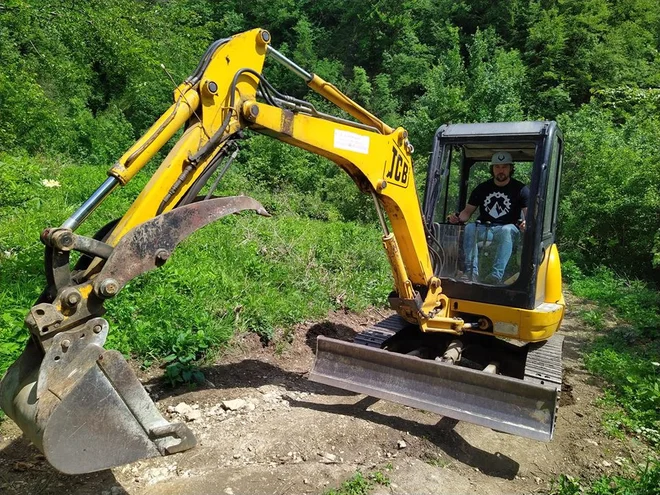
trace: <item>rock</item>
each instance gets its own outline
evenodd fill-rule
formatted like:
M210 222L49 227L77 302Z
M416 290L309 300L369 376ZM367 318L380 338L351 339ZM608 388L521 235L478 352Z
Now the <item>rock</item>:
M193 408L184 402L180 402L174 409L175 410L173 411L182 416L186 415L188 413L192 412Z
M241 458L241 454L237 453L235 454L233 454L233 458L235 459L239 459Z
M153 468L147 471L145 475L147 479L147 484L152 485L150 484L155 484L168 478L170 475L168 468L164 467L160 468Z
M202 416L202 412L199 410L192 410L184 415L185 419L185 420L189 422L197 421L201 420Z
M14 463L12 467L13 471L21 472L33 469L35 466L33 463L24 461L18 461Z
M274 392L270 392L264 393L263 398L264 402L272 404L277 403L281 401L281 394Z
M248 402L246 405L246 410L249 411L254 411L256 408L255 404L251 402Z
M120 486L112 486L110 490L111 495L121 495L127 492Z
M224 490L223 494L224 492L227 495L234 495L232 488L228 487Z
M176 412L175 407L171 405L167 407L167 412L171 414Z
M333 454L327 453L323 454L319 454L322 456L319 462L327 464L332 464L337 463L337 456Z
M588 438L584 440L586 441L586 442L592 445L597 446L598 446L598 444L595 440L589 439Z
M397 443L397 448L401 450L401 449L405 449L407 446L406 442L403 440L399 440Z
M612 463L605 460L601 462L604 467L611 467L612 465Z
M226 415L226 411L223 409L222 404L217 404L214 406L206 412L207 417L208 416L220 416L222 417Z
M236 411L241 409L245 407L247 403L245 400L241 399L236 399L232 400L222 401L222 407L227 410Z

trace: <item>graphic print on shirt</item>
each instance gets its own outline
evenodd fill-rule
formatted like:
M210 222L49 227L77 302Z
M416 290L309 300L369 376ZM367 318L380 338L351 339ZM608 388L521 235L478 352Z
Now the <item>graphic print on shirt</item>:
M502 217L511 211L511 200L505 193L499 192L491 192L485 199L483 204L485 212L495 219Z

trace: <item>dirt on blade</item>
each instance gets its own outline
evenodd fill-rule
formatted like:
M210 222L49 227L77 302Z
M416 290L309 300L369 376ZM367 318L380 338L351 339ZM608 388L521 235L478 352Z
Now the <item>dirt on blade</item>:
M171 495L180 493L203 494L258 494L321 493L339 486L358 470L365 474L379 471L392 481L389 486L377 485L373 493L487 494L548 492L551 481L561 473L589 477L624 472L633 464L644 459L644 448L633 441L608 438L601 428L601 411L595 404L601 393L601 384L583 369L581 351L590 334L568 314L561 331L565 336L563 391L554 441L546 443L523 439L447 418L309 382L306 377L313 363L316 336L323 335L348 340L368 325L388 315L376 310L363 315L332 312L324 322L297 326L291 345L264 348L255 334L238 335L231 350L204 371L207 381L204 388L169 390L158 374L141 374L141 379L167 419L187 421L200 442L197 448L175 456L141 461L124 467L83 476L65 476L54 471L8 419L0 427L0 494L38 493Z

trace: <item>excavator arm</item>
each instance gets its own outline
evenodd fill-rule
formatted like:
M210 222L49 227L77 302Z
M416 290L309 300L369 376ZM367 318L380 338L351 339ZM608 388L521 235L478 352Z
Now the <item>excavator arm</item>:
M32 339L0 383L0 405L58 470L73 474L100 470L148 457L179 452L195 446L195 438L184 424L170 424L162 417L120 353L103 349L109 326L103 318L105 300L115 297L130 280L165 263L176 246L198 229L229 214L250 210L268 216L263 206L250 197L213 198L211 189L203 198L198 195L214 174L222 176L235 156L246 128L329 158L349 174L361 191L373 197L383 231L383 244L392 268L395 290L389 300L403 318L423 330L459 335L467 324L456 314L451 314L448 300L433 272L426 239L427 234L415 186L411 156L413 149L403 128L392 129L321 78L302 69L270 46L270 33L257 28L211 44L194 73L174 90L174 103L134 145L109 169L108 178L62 226L43 231L47 287L25 319ZM77 235L75 230L116 187L126 185L183 126L185 131L122 218L93 238ZM322 113L309 103L277 92L261 73L266 57L271 57L304 79L310 88L353 117L357 122ZM72 270L69 263L72 250L84 255Z

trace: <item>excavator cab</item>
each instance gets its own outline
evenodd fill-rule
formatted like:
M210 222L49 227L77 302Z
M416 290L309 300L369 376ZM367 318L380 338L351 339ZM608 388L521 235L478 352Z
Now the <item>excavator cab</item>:
M428 230L427 237L435 275L441 279L444 292L451 298L531 310L545 301L549 266L548 259L555 242L556 221L562 161L563 136L555 121L459 124L442 125L436 132L428 172L423 211ZM474 188L479 184L491 179L491 156L503 152L510 153L514 163L513 177L529 188L529 202L525 217L521 216L516 223L503 226L478 221L478 209L466 225L452 224L447 220L450 214L464 209ZM495 216L507 212L512 206L506 197L492 197L489 202ZM499 264L504 276L493 278L494 265ZM550 270L559 269L553 265Z

